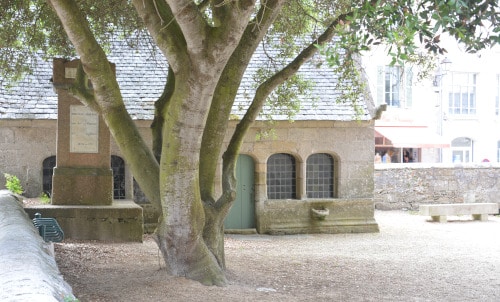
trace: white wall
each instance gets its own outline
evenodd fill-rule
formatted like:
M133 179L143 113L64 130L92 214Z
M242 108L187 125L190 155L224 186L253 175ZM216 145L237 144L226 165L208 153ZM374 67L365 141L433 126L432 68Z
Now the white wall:
M435 58L436 66L446 57L452 62L449 66L449 71L442 76L442 86L433 86L433 77L419 82L414 82L412 88L412 107L405 110L388 107L388 113L411 116L415 123L425 124L450 142L457 137L470 137L473 141L473 162L480 162L486 158L493 162L497 162L497 145L500 140L500 117L495 114L495 98L497 91L497 77L500 73L500 47L484 50L476 54L465 53L464 49L454 41L443 37L443 45L448 52L444 55ZM476 80L476 103L477 115L459 117L448 114L448 86L451 81L450 72L473 72L478 74ZM376 100L377 92L377 66L389 65L390 61L384 46L379 46L371 52L365 55L362 59L371 92L377 105L381 102ZM452 150L442 148L443 162L452 163ZM414 67L414 80L416 80L416 72L419 67ZM442 74L443 70L436 70L436 74ZM429 161L434 157L430 156Z

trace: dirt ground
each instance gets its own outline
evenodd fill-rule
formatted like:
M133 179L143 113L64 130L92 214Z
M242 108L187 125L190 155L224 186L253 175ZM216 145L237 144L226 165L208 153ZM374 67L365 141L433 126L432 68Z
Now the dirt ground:
M380 227L380 233L368 234L305 235L283 236L251 235L227 235L225 245L226 253L228 285L224 287L208 287L184 278L168 276L156 245L150 237L145 236L143 243L108 243L67 241L55 245L56 259L62 273L71 286L79 301L500 301L500 216L491 216L488 222L472 221L469 216L451 217L448 223L429 222L427 217L399 211L384 212L376 211L376 218Z

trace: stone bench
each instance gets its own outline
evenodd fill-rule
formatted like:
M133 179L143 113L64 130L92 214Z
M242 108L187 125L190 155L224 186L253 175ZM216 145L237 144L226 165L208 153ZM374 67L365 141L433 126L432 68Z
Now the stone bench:
M499 214L499 207L497 203L462 203L460 204L443 204L421 205L419 207L419 211L420 215L431 216L433 221L446 222L447 220L447 216L454 215L472 215L474 220L479 220L484 221L488 220L488 214Z

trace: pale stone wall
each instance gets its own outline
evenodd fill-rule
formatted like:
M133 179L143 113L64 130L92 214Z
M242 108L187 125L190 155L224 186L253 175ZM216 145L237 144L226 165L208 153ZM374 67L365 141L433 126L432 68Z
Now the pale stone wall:
M335 182L335 198L326 201L327 206L338 212L338 205L344 206L344 214L354 218L340 226L335 214L323 222L318 230L333 232L376 231L377 227L373 219L373 155L374 145L372 121L347 122L335 121L296 121L273 123L274 135L256 140L257 133L269 129L269 125L259 122L250 130L240 152L252 157L255 165L255 194L256 222L259 228L266 233L269 229L265 226L272 222L272 227L278 229L287 227L289 221L284 221L280 228L273 220L272 205L281 204L281 208L290 209L291 205L307 201L306 192L306 161L309 156L316 153L328 153L334 158ZM56 141L57 125L56 121L23 120L25 121L0 120L0 146L3 151L0 156L0 188L4 187L3 171L19 176L27 197L39 197L42 192L42 163L45 158L56 155ZM272 201L267 200L266 172L267 161L270 156L277 153L287 153L295 157L297 172L297 200L292 202L288 200ZM127 166L125 170L126 186L126 198L136 200L143 208L145 227L149 230L151 225L157 223L156 215L139 195L133 196L133 177ZM147 143L151 142L150 121L135 121ZM301 204L301 214L297 213L305 222L310 220L309 208ZM236 120L230 124L225 140L227 144L236 125ZM120 150L112 140L111 145L111 154L121 156ZM290 232L300 232L311 225L301 225ZM215 180L220 193L220 172ZM294 220L299 216L288 218Z
M249 131L240 153L249 155L254 159L255 167L255 190L256 202L267 200L266 181L266 166L268 158L272 155L278 153L288 153L295 157L297 168L298 188L297 199L306 199L306 161L309 156L316 153L328 153L335 159L336 180L335 184L337 192L336 198L373 198L373 154L374 150L373 127L373 122L303 121L296 121L292 123L284 122L273 125L274 135L267 138L255 139L257 133L269 127L263 123L258 123ZM226 137L227 142L234 128L233 126Z
M374 219L373 194L373 155L374 150L373 127L373 122L294 121L294 123L282 122L273 126L275 135L271 137L254 140L257 132L265 128L266 124L258 123L249 131L240 153L249 155L254 159L255 169L255 208L256 228L259 233L284 234L309 233L333 233L378 232L378 226ZM267 196L266 175L268 158L275 153L287 153L295 157L297 173L297 200L269 200ZM328 153L334 158L335 188L335 198L322 200L316 199L308 199L306 193L306 162L308 157L316 153ZM317 207L329 211L328 215L323 219L318 220L312 216L312 209Z
M336 176L337 198L371 198L373 190L373 153L374 147L372 122L297 121L296 121L292 122L280 122L273 125L275 134L271 137L255 140L257 132L270 128L267 124L259 123L250 130L240 152L249 155L254 159L256 175L255 179L256 201L261 201L267 199L266 186L266 166L267 160L273 153L289 153L295 157L298 169L298 199L305 199L305 163L309 155L316 153L328 153L334 157L337 172ZM5 180L2 173L8 173L18 176L25 190L24 197L39 197L42 192L42 163L45 158L56 155L57 120L0 120L0 184L0 188L4 188ZM147 143L151 143L150 121L135 121ZM126 167L126 186L127 198L132 198L132 175ZM121 156L120 152L113 140L111 146L111 154ZM227 143L236 123L231 124L226 137Z
M25 190L24 196L29 197L39 197L42 192L42 161L48 157L56 155L57 120L0 120L0 188L4 188L5 180L3 173L7 173L15 175L20 179L22 185ZM151 121L136 121L141 133L147 142L151 142L151 136L149 126ZM132 199L132 175L127 168L126 173L127 199ZM111 142L111 154L121 156L121 153L113 139Z
M28 197L36 197L41 195L42 191L42 164L44 159L51 156L56 155L57 120L0 120L0 188L4 188L5 181L3 173L7 173L15 175L19 178L25 190L24 195Z
M422 164L376 164L374 173L375 187L374 196L376 209L388 210L401 209L416 210L420 204L443 203L488 202L500 203L500 163L485 163L483 164L434 164L430 165Z

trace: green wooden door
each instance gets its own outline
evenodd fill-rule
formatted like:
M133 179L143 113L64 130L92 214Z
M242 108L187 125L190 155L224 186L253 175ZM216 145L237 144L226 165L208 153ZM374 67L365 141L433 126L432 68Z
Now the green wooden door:
M255 228L254 190L254 165L253 160L250 156L244 155L240 155L238 159L236 170L237 186L237 192L236 199L228 215L225 220L224 225L226 229L238 229Z

